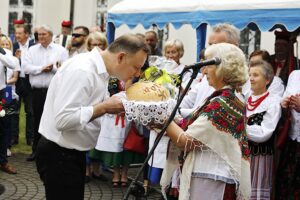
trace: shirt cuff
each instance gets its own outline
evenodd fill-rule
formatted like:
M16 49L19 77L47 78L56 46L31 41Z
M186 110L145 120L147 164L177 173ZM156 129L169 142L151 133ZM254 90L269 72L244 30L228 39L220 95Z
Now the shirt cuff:
M180 111L180 115L184 118L186 118L192 111L193 113L193 109L187 109L181 108Z
M86 107L81 107L81 111L80 122L82 124L87 124L89 122L92 117L93 113L93 106L90 106Z

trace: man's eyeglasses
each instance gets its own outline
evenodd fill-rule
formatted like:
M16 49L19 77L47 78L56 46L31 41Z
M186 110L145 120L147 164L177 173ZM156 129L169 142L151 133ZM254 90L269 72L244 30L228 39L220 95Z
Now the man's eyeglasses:
M87 36L85 34L73 33L72 36L73 37L77 38L83 36Z

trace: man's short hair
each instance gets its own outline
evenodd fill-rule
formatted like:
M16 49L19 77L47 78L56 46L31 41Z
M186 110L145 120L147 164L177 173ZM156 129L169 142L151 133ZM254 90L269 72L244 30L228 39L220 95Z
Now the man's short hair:
M264 50L256 50L252 52L249 57L249 61L252 57L257 56L261 56L262 60L267 61L265 62L271 63L271 57L268 51Z
M150 33L154 35L157 40L158 38L158 37L157 33L153 30L148 30L150 31L146 31L145 34L145 35Z
M73 29L75 30L82 29L85 35L88 36L89 34L89 29L85 26L78 26Z
M239 45L240 41L240 33L239 29L232 25L227 23L219 23L221 24L217 24L211 29L215 32L222 32L226 33L227 38L226 36L227 41L225 42L237 45Z
M15 29L19 28L23 28L24 29L24 33L28 34L27 33L29 34L30 32L29 27L24 24L17 24L15 25L14 26Z
M53 31L51 27L45 24L39 26L39 30L42 29L46 30L50 35L53 35Z
M142 38L134 34L127 34L121 36L111 43L109 47L108 46L108 51L113 53L117 53L123 51L130 54L134 54L141 50L143 50L145 53L150 54L151 51L149 47Z

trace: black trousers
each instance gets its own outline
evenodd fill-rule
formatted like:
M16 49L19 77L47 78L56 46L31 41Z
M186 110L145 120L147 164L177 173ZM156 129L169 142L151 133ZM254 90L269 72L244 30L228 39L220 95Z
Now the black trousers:
M32 153L35 154L37 145L39 140L41 136L39 132L38 131L41 118L42 115L45 102L47 93L47 88L33 88L32 91L32 97L33 97L32 101L34 118L34 133L33 138Z
M34 135L34 123L32 103L32 89L30 84L28 75L26 75L26 78L20 77L19 77L17 82L16 85L16 92L19 96L18 106L18 110L20 110L22 100L24 103L24 108L26 115L26 137L27 141L32 140ZM18 141L19 135L19 114L15 114L12 118L12 128L13 126L12 135L12 139Z
M81 151L73 150L61 147L55 143L48 140L42 136L39 141L37 148L36 157L36 162L37 170L45 186L46 200L84 200L84 183L86 162L85 157L85 151Z
M1 165L7 163L7 135L5 130L7 125L7 116L3 116L5 117L0 117L0 163ZM4 99L4 90L0 90L0 101L3 97Z
M8 136L6 131L9 125L9 123L8 116L3 116L5 117L0 117L0 163L1 165L6 163L8 162L7 157L7 146L8 148L7 140Z

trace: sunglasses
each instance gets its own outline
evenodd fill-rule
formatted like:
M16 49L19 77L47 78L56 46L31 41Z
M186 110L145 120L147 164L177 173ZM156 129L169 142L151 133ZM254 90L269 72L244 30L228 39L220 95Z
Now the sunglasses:
M77 38L83 36L87 36L83 34L73 33L72 36L73 37Z

